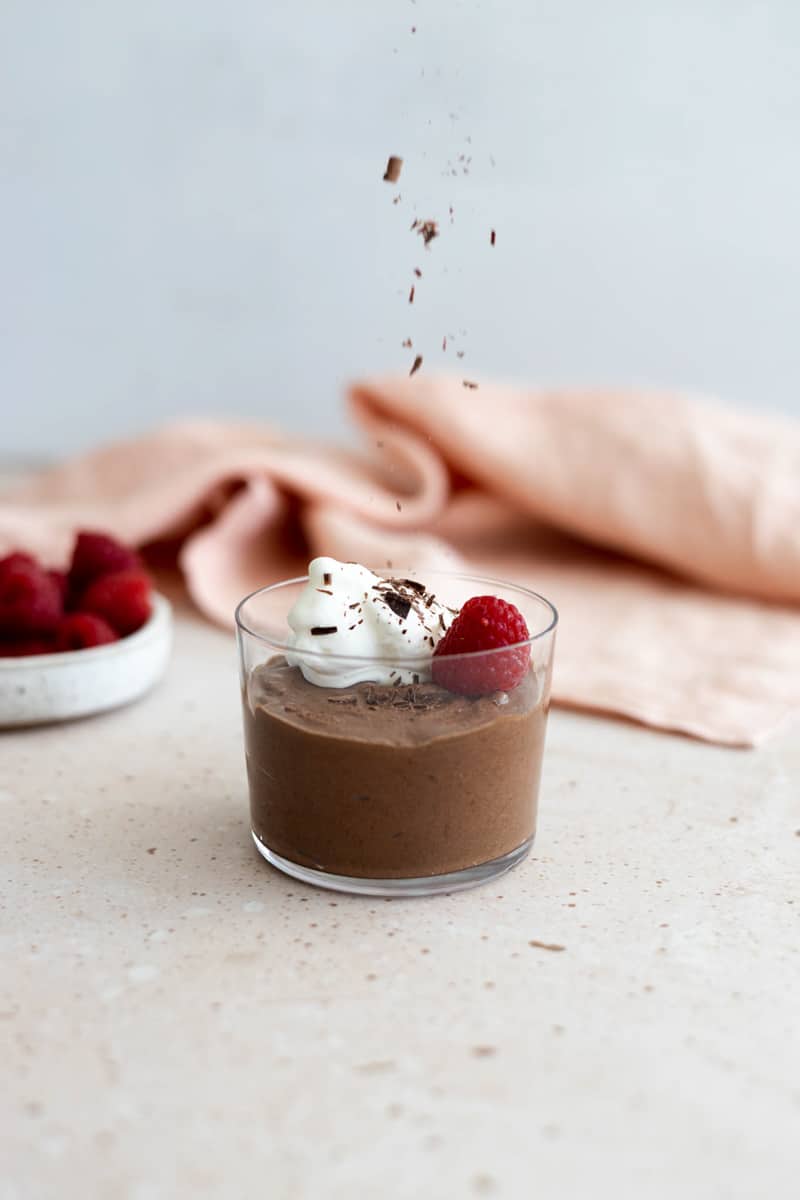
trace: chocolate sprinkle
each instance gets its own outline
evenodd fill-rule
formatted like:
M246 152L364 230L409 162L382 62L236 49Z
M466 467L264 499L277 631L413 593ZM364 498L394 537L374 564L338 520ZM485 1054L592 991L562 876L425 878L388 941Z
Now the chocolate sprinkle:
M332 577L331 573L323 573L323 582L325 586L330 586L332 582Z
M412 376L418 371L421 366L423 362L423 358L421 355L417 355L411 368L408 375ZM387 562L387 566L391 566L391 563Z
M331 590L323 588L317 588L316 590L320 593L330 595L332 596L334 594Z
M394 183L399 179L403 164L403 158L393 155L389 157L384 175L382 180Z
M334 634L338 632L338 626L319 626L311 627L310 632L311 636L321 636Z
M410 289L408 300L408 304L413 304L415 295L415 287L413 284Z

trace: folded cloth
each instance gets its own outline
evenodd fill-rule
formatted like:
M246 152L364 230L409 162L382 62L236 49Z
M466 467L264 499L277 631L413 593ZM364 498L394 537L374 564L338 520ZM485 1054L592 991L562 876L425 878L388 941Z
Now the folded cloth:
M367 438L368 454L285 437L262 426L203 421L183 422L136 440L107 447L47 471L0 500L0 553L21 546L57 564L66 557L79 527L103 528L132 543L173 542L192 598L210 618L230 626L236 600L261 584L302 572L308 557L323 553L394 570L454 566L526 584L552 598L561 614L553 691L556 703L617 714L726 745L755 745L800 708L800 427L789 421L743 413L672 395L613 392L529 392L487 383L467 390L460 379L422 375L364 381L351 389L350 410Z

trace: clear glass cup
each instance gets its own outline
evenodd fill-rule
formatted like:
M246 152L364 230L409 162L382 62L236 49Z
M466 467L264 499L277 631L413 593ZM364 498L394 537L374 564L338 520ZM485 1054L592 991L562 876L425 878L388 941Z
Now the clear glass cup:
M457 609L471 596L492 594L515 604L525 617L529 632L530 667L518 688L477 698L462 697L426 681L399 687L364 682L344 689L317 688L286 662L289 611L307 580L306 576L274 584L245 597L236 610L252 835L259 852L274 866L299 880L334 890L381 896L418 895L461 890L495 878L521 861L533 846L558 614L551 603L533 591L496 580L426 570L422 582L443 603ZM336 656L341 666L418 667L422 681L430 670L430 660ZM509 652L506 648L449 657L448 662L491 658ZM321 653L303 653L310 665Z

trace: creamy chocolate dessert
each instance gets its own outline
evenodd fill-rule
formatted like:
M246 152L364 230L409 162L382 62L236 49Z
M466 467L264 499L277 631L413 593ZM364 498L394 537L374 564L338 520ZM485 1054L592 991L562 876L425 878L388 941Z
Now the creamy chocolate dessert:
M321 557L310 564L309 579L287 616L291 632L282 651L244 672L243 684L245 735L253 835L261 849L299 867L356 880L412 880L448 875L523 852L533 839L548 705L548 681L531 667L525 620L515 607L488 595L468 601L461 610L446 607L418 580L380 578L361 566ZM483 639L477 653L460 653L476 636Z
M253 833L267 846L291 862L336 874L366 878L410 878L455 872L506 855L533 837L547 715L532 671L513 692L473 698L454 695L433 682L398 686L361 683L338 690L308 684L299 670L278 659L256 670L248 684L245 708L246 747Z

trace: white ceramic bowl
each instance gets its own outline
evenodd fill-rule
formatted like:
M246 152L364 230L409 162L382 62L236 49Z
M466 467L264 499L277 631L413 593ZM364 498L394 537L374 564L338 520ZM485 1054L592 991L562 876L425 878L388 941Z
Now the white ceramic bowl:
M101 712L130 702L149 690L163 675L169 658L172 639L172 610L166 598L157 593L153 597L153 611L146 624L133 634L107 645L62 653L9 658L0 657L0 728L56 722Z

